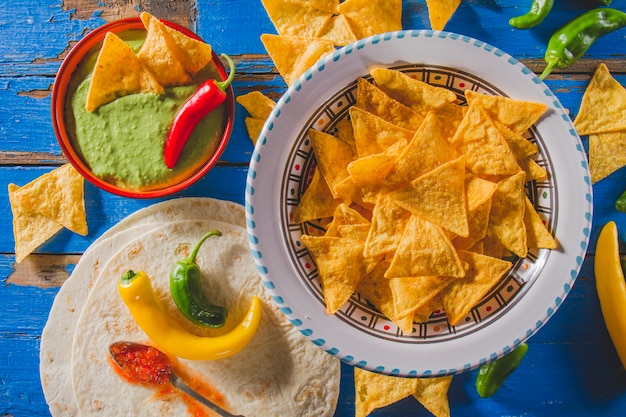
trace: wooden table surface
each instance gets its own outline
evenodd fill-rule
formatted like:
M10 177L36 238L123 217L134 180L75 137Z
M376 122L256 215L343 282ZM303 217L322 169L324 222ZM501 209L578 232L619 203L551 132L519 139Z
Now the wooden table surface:
M220 0L208 1L176 0L152 1L130 0L15 0L0 3L0 219L0 277L5 285L0 286L0 416L49 416L39 380L39 340L56 293L84 251L100 235L130 213L161 200L136 200L114 196L86 183L85 193L89 232L85 238L64 230L19 265L15 263L12 219L7 192L8 183L22 185L66 162L53 132L50 111L51 87L63 56L85 34L108 21L146 11L192 28L218 51L232 55L239 69L233 85L237 95L258 89L276 99L287 89L259 40L261 33L276 33L259 0ZM621 170L593 186L594 215L591 239L580 275L566 300L547 324L529 340L529 351L522 364L495 396L485 400L477 396L474 386L476 371L454 377L449 396L452 416L626 416L626 377L606 330L596 294L593 268L595 244L600 227L610 220L617 221L622 240L626 242L626 215L616 211L612 204L626 187L626 170ZM527 10L531 0L464 0L445 29L477 38L506 51L536 72L542 71L545 46L551 33L571 18L596 5L593 1L559 0L542 26L526 31L510 28L508 19ZM556 71L546 82L572 116L577 113L583 92L595 67L604 61L617 79L626 86L626 28L599 39L582 59L566 71ZM198 183L176 196L208 196L243 203L247 168L253 148L244 128L245 111L238 104L233 136L218 166ZM403 29L430 29L425 0L403 0ZM342 364L342 385L336 416L354 416L354 392L351 368ZM376 416L424 416L430 414L411 397L389 407L372 413ZM626 0L613 0L613 7L626 11Z

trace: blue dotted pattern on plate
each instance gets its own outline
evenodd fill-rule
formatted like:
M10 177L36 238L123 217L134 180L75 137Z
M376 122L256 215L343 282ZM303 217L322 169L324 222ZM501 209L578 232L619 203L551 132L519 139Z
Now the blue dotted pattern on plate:
M377 35L346 46L336 51L328 58L320 60L314 67L320 75L326 68L327 59L337 62L343 57L370 44L374 45L397 38L414 37L432 37L447 38L460 41L474 46L506 60L508 64L519 69L524 75L533 77L533 82L539 85L542 81L517 60L504 52L484 42L466 36L443 31L421 30L409 30ZM330 354L338 357L347 364L385 374L398 375L400 371L396 369L386 369L385 366L369 364L365 361L356 359L350 355L344 355L336 347L329 347L324 339L316 338L313 330L303 326L302 320L291 317L292 311L284 302L281 296L272 298L295 327L315 344L323 348ZM591 210L585 213L587 223L582 232L586 239L580 242L581 254L576 257L576 263L570 271L570 280L563 286L563 295L554 299L554 306L547 308L544 319L536 322L534 327L526 330L526 338L535 333L551 316L569 293L583 263L591 230L592 214ZM254 235L255 223L249 218L255 211L248 198L254 195L254 188L252 182L256 177L256 173L250 168L246 189L246 211L249 241L252 248L252 253L257 265L257 269L262 276L266 288L271 290L276 287L268 278L268 269L264 266L262 253L254 248L258 242L258 238ZM476 364L466 363L462 369L422 370L409 370L406 376L441 376L457 374L468 371L505 355L522 343L522 339L516 339L509 345L503 346L500 352L492 352L488 357L482 358ZM314 76L313 69L309 69L293 84L293 92L288 91L281 99L285 105L291 101L291 95L301 90L303 84L312 80ZM584 180L587 184L591 184L585 154L581 146L576 146L580 156L580 167L585 171ZM260 146L256 146L251 159L258 163L261 159L261 149L268 142L266 137L259 138ZM268 131L273 130L273 120L281 116L278 107L270 115L267 126ZM547 87L543 94L552 99L556 108L561 108L559 102ZM588 202L592 202L592 193L587 193L585 197ZM572 128L568 133L576 139L577 135ZM569 123L568 117L564 113L563 118L565 122Z

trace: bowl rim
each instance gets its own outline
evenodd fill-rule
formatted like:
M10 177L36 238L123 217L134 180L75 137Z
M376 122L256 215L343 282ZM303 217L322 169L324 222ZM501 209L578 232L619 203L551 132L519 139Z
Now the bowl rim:
M162 188L142 191L129 189L115 185L95 176L73 147L67 131L65 119L65 107L66 97L69 81L80 63L87 53L102 40L107 32L119 33L127 30L140 29L146 30L139 16L116 20L105 24L90 32L74 45L64 58L59 68L52 88L51 101L51 109L53 126L56 138L64 155L77 171L92 184L101 189L120 196L132 198L155 198L164 197L180 191L190 186L199 180L215 166L228 144L233 129L235 114L235 104L233 88L229 86L226 91L226 119L223 133L215 150L209 159L194 173L180 182ZM189 29L171 21L159 19L164 24L196 40L205 42L201 37ZM222 80L226 79L228 75L224 66L216 53L212 50L213 62Z

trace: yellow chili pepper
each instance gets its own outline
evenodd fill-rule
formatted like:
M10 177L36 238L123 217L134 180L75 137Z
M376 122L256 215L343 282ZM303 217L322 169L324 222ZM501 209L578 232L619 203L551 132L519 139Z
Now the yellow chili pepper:
M169 317L154 294L150 278L144 271L129 271L118 281L118 288L120 295L136 322L152 341L164 350L171 354L181 358L193 360L210 360L222 358L235 354L245 347L255 334L260 321L262 305L258 297L254 296L251 304L242 321L232 330L226 334L215 337L203 337L190 333Z
M610 336L620 359L622 366L626 368L626 284L620 261L617 228L615 222L611 221L603 227L597 241L594 267L597 291L603 316Z

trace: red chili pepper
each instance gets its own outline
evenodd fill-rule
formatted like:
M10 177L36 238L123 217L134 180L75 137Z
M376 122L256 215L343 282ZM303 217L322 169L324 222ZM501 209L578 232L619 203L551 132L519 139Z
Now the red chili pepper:
M208 80L201 84L196 91L181 107L178 111L174 119L166 140L164 150L164 158L167 167L171 169L175 166L185 144L199 121L225 101L227 97L226 90L234 78L235 72L235 66L231 58L225 54L220 55L228 61L230 73L227 79L223 81Z

